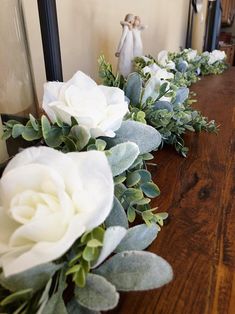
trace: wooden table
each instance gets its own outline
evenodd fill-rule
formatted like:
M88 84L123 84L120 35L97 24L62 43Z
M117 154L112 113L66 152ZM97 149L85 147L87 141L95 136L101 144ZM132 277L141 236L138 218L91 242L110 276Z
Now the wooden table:
M161 196L155 200L154 206L159 206L159 211L169 211L170 219L168 223L159 234L155 242L149 250L165 258L172 266L174 270L174 280L166 286L160 289L147 292L121 294L120 302L117 308L109 313L134 314L220 314L235 313L235 208L234 204L235 186L235 166L234 162L235 142L235 68L232 68L222 75L205 77L191 88L197 93L198 102L195 106L211 119L215 119L220 125L220 131L218 135L204 134L194 134L187 137L187 144L191 150L187 159L180 157L170 148L156 153L155 161L160 167L152 169L153 179L159 186L161 190Z

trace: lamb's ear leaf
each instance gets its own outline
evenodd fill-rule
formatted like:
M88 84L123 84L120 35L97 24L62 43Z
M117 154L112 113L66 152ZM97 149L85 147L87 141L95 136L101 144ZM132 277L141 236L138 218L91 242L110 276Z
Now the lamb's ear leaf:
M129 229L128 230L126 235L116 249L115 252L120 252L124 251L135 250L140 251L145 249L156 239L158 232L160 228L155 224L154 223L149 226L145 224L139 225Z
M162 137L160 133L156 129L151 126L136 121L129 120L123 121L121 127L115 132L116 134L115 138L104 138L110 148L118 144L123 143L130 141L138 145L140 154L145 154L157 149L161 145Z
M183 104L189 96L189 89L185 87L181 87L177 90L176 95L176 97L173 103L173 105L176 105Z
M119 299L119 295L116 290L115 286L113 285L103 277L96 274L89 273L87 276L86 284L84 288L75 287L75 297L77 301L81 305L93 311L105 311L115 308L118 303Z
M71 299L67 305L67 310L68 314L99 314L101 313L97 311L93 311L86 308L82 306L77 302L75 298Z
M14 292L27 289L32 289L33 293L39 290L45 286L49 280L55 273L57 271L62 268L63 264L46 263L32 268L26 271L22 272L18 274L7 277L6 276L5 278L3 273L0 274L0 284L5 288L13 292Z
M124 89L125 95L129 98L131 105L138 106L140 103L140 99L142 91L142 79L139 73L134 72L128 75L127 82Z
M119 201L116 197L114 197L113 206L113 207L109 215L106 219L105 222L105 226L107 227L116 226L120 226L125 228L128 229L128 221L125 210L124 209Z
M123 251L125 252L118 253L109 259L98 268L94 270L95 273L104 277L115 286L117 290L122 291L137 291L153 289L158 288L166 284L172 280L173 276L173 272L171 266L161 257L149 252L137 251Z
M114 177L122 173L128 169L134 162L138 156L139 154L139 150L138 146L134 143L130 142L125 142L127 143L122 143L115 146L111 148L108 152L107 157Z
M125 236L127 232L128 231L124 228L119 226L115 226L108 228L105 232L103 242L103 246L99 256L97 260L93 266L91 267L94 268L100 265L116 248Z

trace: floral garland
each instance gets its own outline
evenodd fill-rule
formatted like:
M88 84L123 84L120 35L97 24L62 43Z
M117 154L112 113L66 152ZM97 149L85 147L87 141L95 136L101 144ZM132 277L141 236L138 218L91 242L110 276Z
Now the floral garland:
M154 157L149 153L161 144L161 137L158 131L151 127L135 121L122 121L129 108L123 93L119 88L99 86L81 71L66 83L53 82L45 84L43 107L49 119L44 115L37 121L31 114L29 120L25 125L15 120L8 120L5 125L5 137L22 138L27 141L37 141L43 146L28 148L18 154L8 163L0 182L0 196L1 200L0 219L1 234L0 239L0 260L2 271L0 275L1 295L0 309L6 313L78 313L86 310L95 311L108 310L116 307L119 297L118 291L143 290L157 288L169 282L172 278L172 267L161 257L143 250L153 242L167 217L167 213L155 213L149 204L151 199L159 195L160 191L152 181L151 175L146 168L146 162ZM141 216L145 223L129 228L129 222L135 221L136 215Z
M187 131L196 132L206 131L209 132L217 132L217 127L215 121L210 121L191 106L195 101L192 97L193 95L187 87L198 80L200 74L220 74L227 68L224 52L216 50L211 53L205 52L199 55L196 50L186 49L179 53L169 53L165 51L160 52L156 60L152 57L142 57L134 59L134 65L135 71L125 79L119 75L115 76L112 70L112 66L106 62L102 55L99 60L100 70L99 72L104 84L108 86L117 86L124 90L130 101L130 118L150 125L157 129L161 134L163 139L162 144L166 144L173 145L178 153L186 157L188 150L184 142L184 135Z
M150 152L159 148L163 142L174 145L179 152L186 155L182 137L186 130L206 131L215 131L216 127L213 121L209 122L190 106L192 102L189 98L189 91L185 85L178 85L175 78L179 72L176 68L178 55L161 53L157 63L154 59L144 57L135 60L136 72L130 74L127 80L120 76L113 75L111 67L102 57L100 61L100 72L107 86L99 86L82 72L76 73L71 80L65 83L55 82L45 83L43 107L46 114L39 121L31 115L27 123L23 124L15 120L10 120L5 123L4 138L21 138L39 146L25 149L10 160L3 173L0 183L0 232L0 289L1 293L0 312L15 314L32 313L42 314L63 313L95 313L115 308L119 299L119 291L139 291L158 288L172 280L173 274L171 266L162 258L152 253L143 251L155 240L168 213L157 213L150 205L150 200L160 194L159 188L153 182L147 167L148 163L153 157ZM200 64L202 73L207 74L222 70L222 65L213 67L214 62L209 64L210 55L204 54ZM138 214L145 223L129 228L129 223L133 222ZM193 71L184 71L183 81L188 83Z

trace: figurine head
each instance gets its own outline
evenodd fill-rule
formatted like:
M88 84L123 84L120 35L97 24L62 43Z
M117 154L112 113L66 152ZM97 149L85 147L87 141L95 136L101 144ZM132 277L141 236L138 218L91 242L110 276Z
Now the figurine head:
M134 21L134 27L137 27L141 25L141 20L139 16L135 16Z
M125 21L130 23L133 24L134 24L135 18L136 17L132 14L127 14L125 17Z

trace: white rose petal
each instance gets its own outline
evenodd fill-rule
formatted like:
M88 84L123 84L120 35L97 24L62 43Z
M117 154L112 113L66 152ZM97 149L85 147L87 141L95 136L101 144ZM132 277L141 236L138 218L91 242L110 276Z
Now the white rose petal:
M111 170L104 152L93 151L80 153L70 153L66 154L47 147L34 147L25 150L14 157L6 168L0 181L0 198L1 202L0 213L0 265L3 269L5 276L9 276L21 272L38 265L55 260L63 255L84 232L91 230L101 224L109 214L112 207L113 197L113 180Z
M215 62L224 60L226 57L226 55L224 51L216 50L212 51L209 55L209 60L208 62L210 65L215 63Z
M71 117L75 117L80 125L87 128L93 137L106 136L113 137L115 136L115 132L120 126L124 116L128 111L128 103L126 102L124 93L121 89L114 87L98 86L90 77L79 71L67 83L53 82L46 83L44 86L43 108L52 122L54 122L58 119L68 124L71 124ZM116 109L110 109L110 107L116 107Z
M173 70L175 69L175 63L172 61L168 59L168 51L165 50L161 51L158 55L158 60L159 64L166 68L166 69Z

